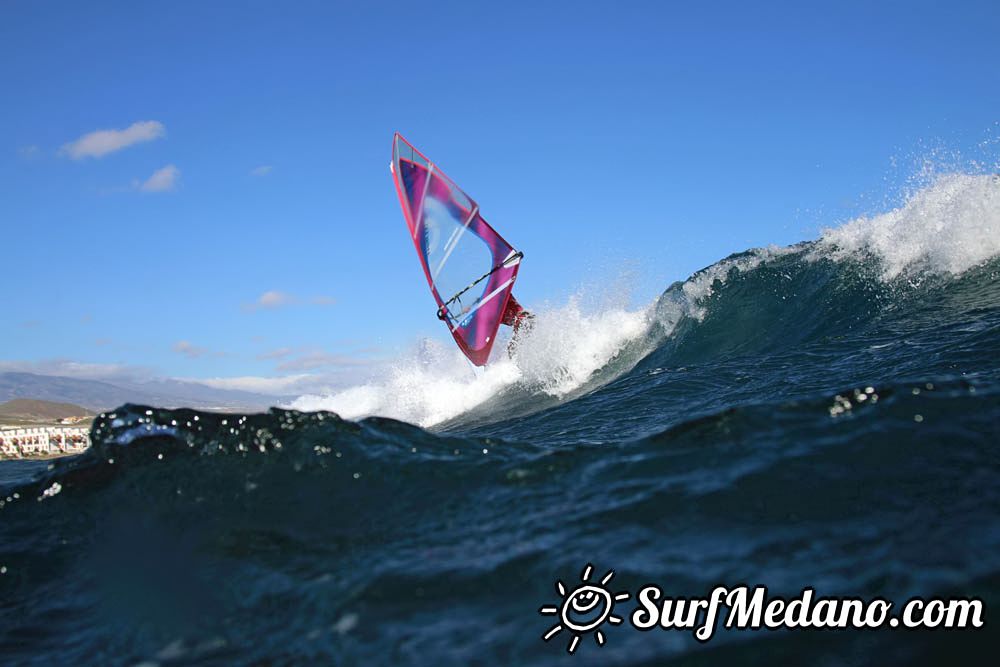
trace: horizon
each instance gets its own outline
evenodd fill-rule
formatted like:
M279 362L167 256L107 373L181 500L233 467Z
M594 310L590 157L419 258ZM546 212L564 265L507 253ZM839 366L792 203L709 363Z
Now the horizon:
M388 170L392 132L400 131L479 203L485 218L526 255L516 297L531 309L555 308L578 296L642 308L672 283L735 252L817 238L821 229L892 209L909 190L937 171L997 171L1000 12L993 3L971 2L944 9L925 2L899 8L852 3L825 10L785 4L676 9L653 3L480 7L303 5L291 13L264 5L186 4L156 17L133 5L43 7L30 3L6 4L0 28L0 83L7 94L7 121L0 130L1 214L6 245L5 327L0 328L0 370L108 381L179 380L277 397L354 386L382 372L426 339L448 344L410 242Z

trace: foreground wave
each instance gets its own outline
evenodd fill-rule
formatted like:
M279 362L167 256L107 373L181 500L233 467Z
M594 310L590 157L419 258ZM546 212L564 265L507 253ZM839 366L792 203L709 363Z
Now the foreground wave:
M889 214L827 230L817 242L736 254L673 286L646 309L585 314L572 302L559 315L586 318L595 336L563 356L554 353L560 333L546 326L546 313L516 356L478 379L433 373L419 363L384 382L330 397L303 399L301 407L336 404L344 415L383 412L435 427L434 431L380 416L351 421L332 413L279 410L257 415L226 415L128 405L96 421L90 451L52 464L21 464L0 500L0 652L10 663L305 664L314 663L549 664L565 650L539 640L551 623L536 610L553 597L553 581L575 577L585 563L616 571L615 586L630 591L653 581L675 596L703 596L714 584L758 583L787 596L813 585L821 595L881 596L898 602L915 595L983 598L987 622L1000 601L1000 248L1000 184L993 175L943 177ZM607 645L583 645L571 660L580 664L736 663L917 663L992 658L984 633L938 631L723 633L704 647L680 632L639 633L623 627L606 629Z

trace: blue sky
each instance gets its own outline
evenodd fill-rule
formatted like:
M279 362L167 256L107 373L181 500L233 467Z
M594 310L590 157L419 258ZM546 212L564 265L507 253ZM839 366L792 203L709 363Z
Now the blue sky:
M391 136L396 129L445 169L481 206L485 217L526 254L516 293L523 303L536 307L627 278L634 303L646 303L673 281L734 251L813 238L821 227L885 207L926 156L956 152L968 160L993 152L1000 130L1000 7L995 2L783 3L545 2L515 3L109 3L7 2L0 9L0 184L0 254L4 262L0 367L109 377L122 372L188 378L266 378L233 382L232 386L279 389L281 376L311 374L343 383L424 336L447 340L410 243L388 171ZM99 129L126 133L85 138Z

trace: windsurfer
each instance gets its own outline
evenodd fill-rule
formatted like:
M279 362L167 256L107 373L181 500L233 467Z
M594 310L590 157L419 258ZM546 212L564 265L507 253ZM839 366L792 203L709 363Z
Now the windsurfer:
M513 333L508 348L508 356L513 356L519 342L519 333L525 332L530 331L533 323L534 316L522 307L511 294L501 320L501 324L512 327Z
M501 324L512 327L516 336L520 327L525 324L529 329L534 316L520 305L512 294L511 294L506 307L502 316Z

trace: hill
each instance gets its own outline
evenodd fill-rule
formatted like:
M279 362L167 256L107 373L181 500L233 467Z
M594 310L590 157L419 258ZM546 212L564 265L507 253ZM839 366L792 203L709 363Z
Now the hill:
M262 410L291 398L268 396L240 391L215 389L198 383L170 380L158 380L146 382L102 381L45 375L23 372L0 372L0 401L23 398L75 404L97 412L109 410L126 403L144 404L170 408L181 407L222 410Z
M75 417L92 417L95 413L87 409L74 404L33 399L15 399L0 404L0 421L55 421L61 419Z

